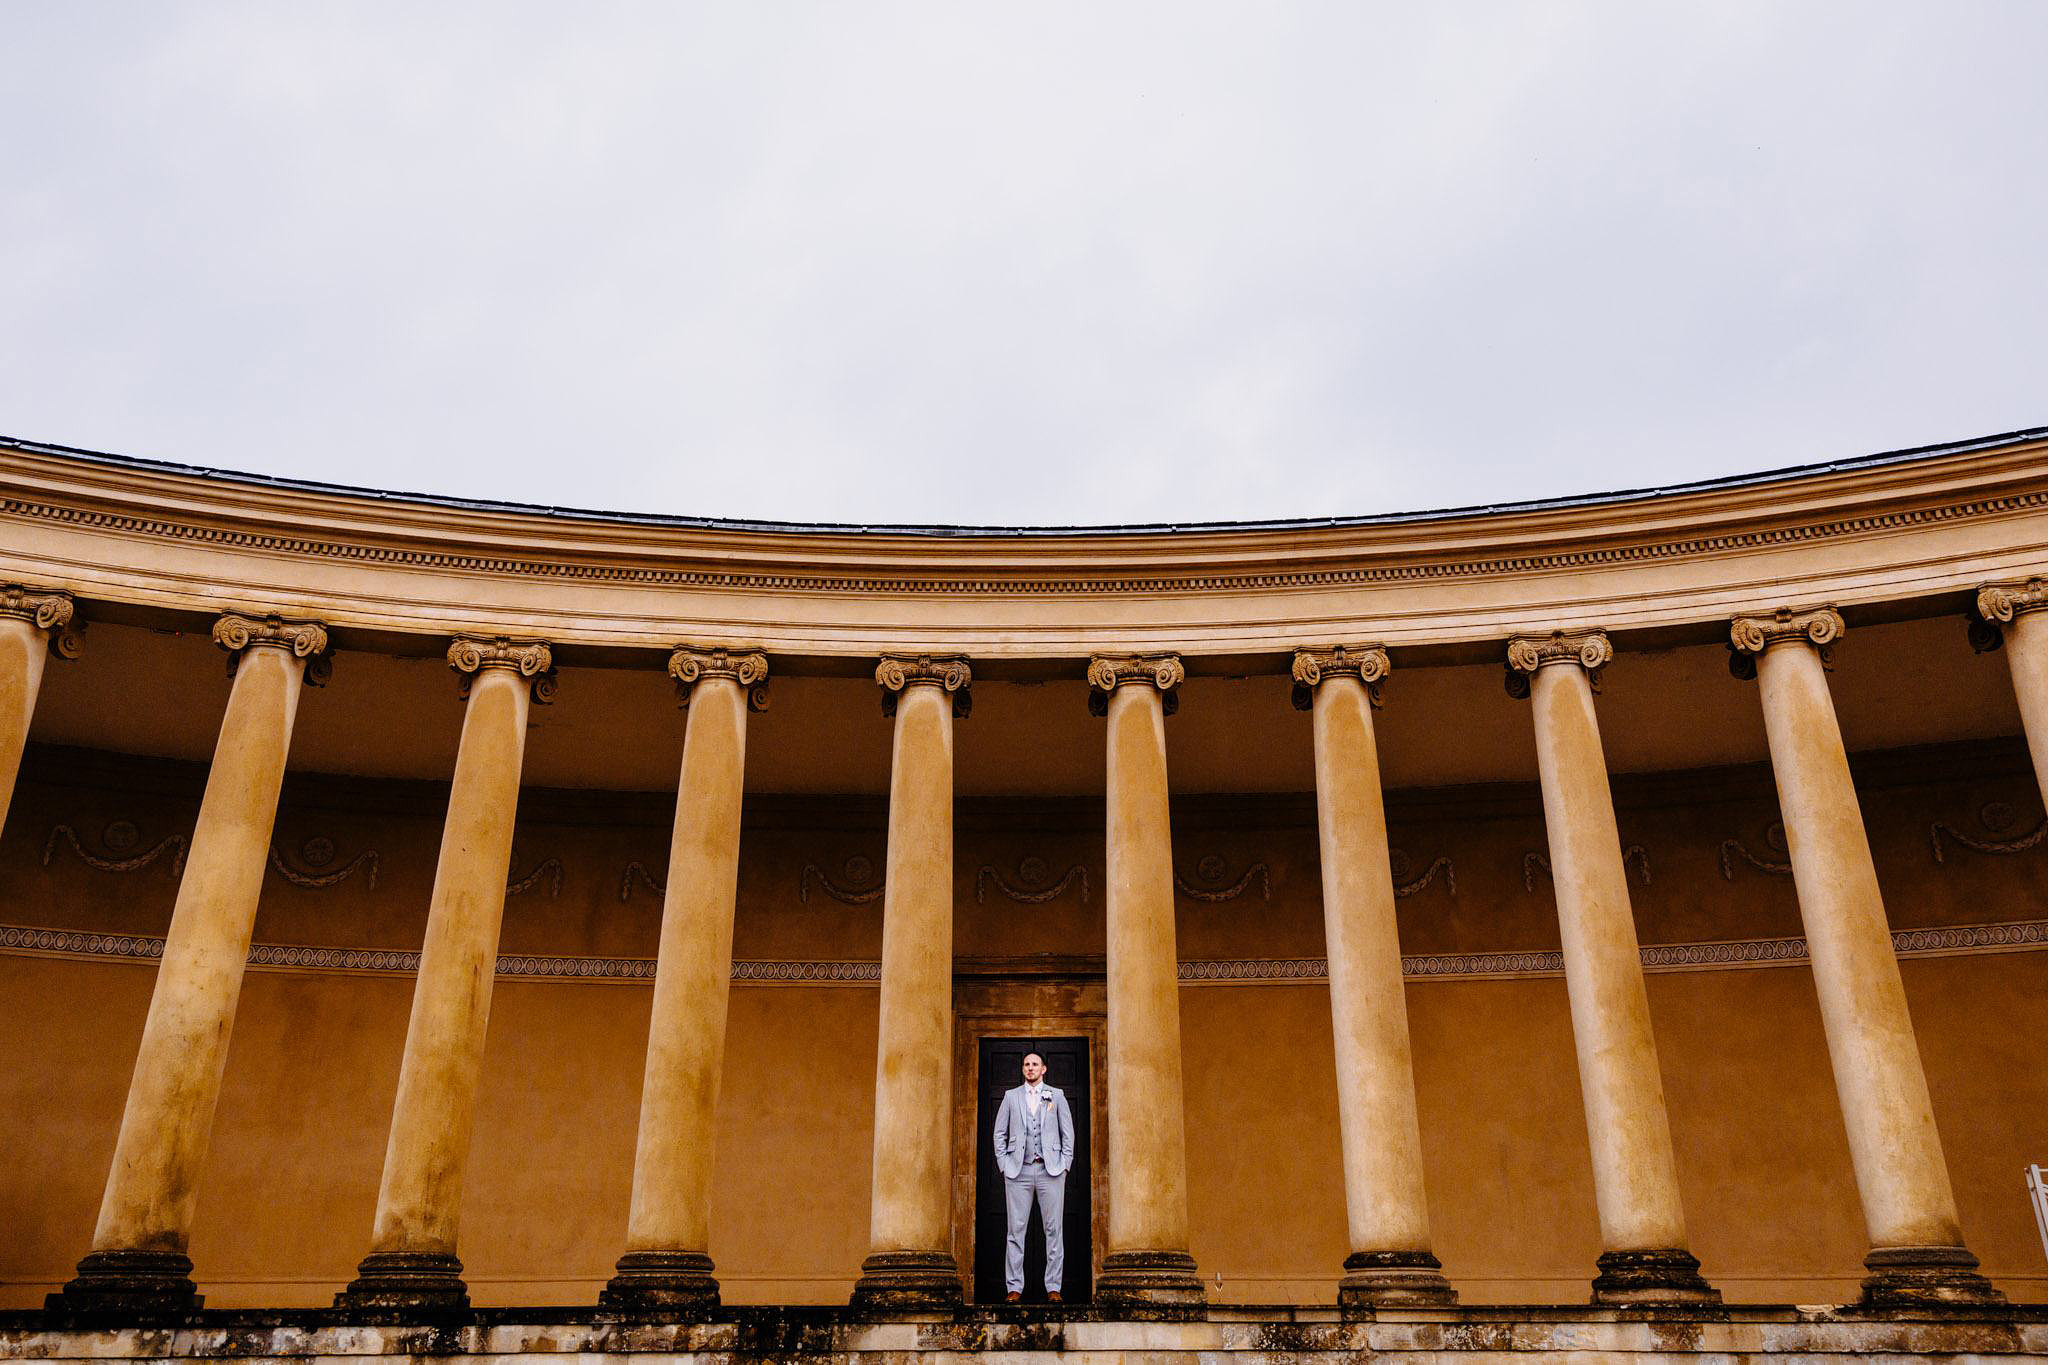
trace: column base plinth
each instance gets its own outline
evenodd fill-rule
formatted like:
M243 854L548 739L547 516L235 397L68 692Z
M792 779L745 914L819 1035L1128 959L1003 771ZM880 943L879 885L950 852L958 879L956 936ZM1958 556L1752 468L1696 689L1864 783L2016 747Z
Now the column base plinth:
M721 1300L712 1260L705 1252L648 1250L627 1252L617 1263L616 1273L599 1297L600 1308L638 1313L691 1313L718 1309Z
M414 1252L372 1252L359 1265L357 1279L335 1297L335 1308L397 1314L424 1314L466 1311L470 1307L459 1259L450 1254Z
M1182 1251L1118 1251L1105 1254L1095 1290L1096 1305L1112 1317L1159 1320L1198 1319L1206 1312L1205 1292L1192 1256Z
M1599 1273L1593 1282L1591 1302L1596 1305L1720 1305L1723 1296L1700 1276L1698 1259L1681 1248L1604 1252L1597 1260Z
M2002 1307L2007 1300L1977 1269L1979 1261L1963 1246L1875 1247L1864 1261L1871 1274L1865 1279L1858 1307L1872 1309L1906 1309Z
M957 1265L949 1253L941 1251L891 1251L871 1253L865 1260L850 1301L855 1310L882 1314L908 1312L952 1311L964 1301Z
M76 1275L61 1291L46 1296L46 1310L57 1314L138 1318L168 1317L198 1311L203 1301L190 1277L192 1262L184 1253L148 1250L103 1250L91 1252L79 1262Z
M1339 1282L1338 1303L1345 1316L1364 1316L1379 1307L1436 1307L1456 1305L1458 1295L1441 1273L1440 1261L1428 1251L1353 1252L1344 1262L1345 1274Z

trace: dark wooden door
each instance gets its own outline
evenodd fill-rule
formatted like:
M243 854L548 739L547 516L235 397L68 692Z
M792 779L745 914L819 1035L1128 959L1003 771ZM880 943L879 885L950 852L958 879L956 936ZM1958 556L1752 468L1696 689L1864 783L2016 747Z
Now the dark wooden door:
M1022 1083L1021 1064L1026 1053L1037 1052L1047 1063L1046 1081L1066 1094L1075 1126L1075 1156L1065 1184L1063 1298L1066 1303L1088 1303L1092 1293L1092 1225L1089 1058L1087 1038L983 1038L978 1049L976 1132L976 1200L974 1250L974 1297L977 1302L1003 1302L1003 1263L1007 1229L1002 1175L995 1162L992 1133L1002 1099L1008 1090ZM1024 1301L1043 1302L1044 1231L1034 1206L1027 1228Z

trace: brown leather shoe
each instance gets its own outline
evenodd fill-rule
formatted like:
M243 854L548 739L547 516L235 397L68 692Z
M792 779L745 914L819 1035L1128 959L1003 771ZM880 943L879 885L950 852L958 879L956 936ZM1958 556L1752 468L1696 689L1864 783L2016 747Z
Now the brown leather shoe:
M1005 1302L1013 1304L1021 1302L1021 1293L1014 1291L1006 1293Z
M1049 1292L1047 1298L1049 1303L1057 1304L1062 1302L1062 1297L1060 1293L1056 1292Z

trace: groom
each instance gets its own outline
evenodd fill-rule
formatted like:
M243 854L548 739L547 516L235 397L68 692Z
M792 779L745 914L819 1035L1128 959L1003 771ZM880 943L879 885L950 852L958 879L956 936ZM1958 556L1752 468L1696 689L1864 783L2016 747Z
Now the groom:
M1064 1256L1063 1227L1065 1177L1074 1156L1074 1127L1067 1099L1061 1091L1043 1082L1045 1063L1038 1053L1027 1053L1022 1064L1024 1083L1005 1093L994 1127L994 1150L1004 1181L1008 1234L1005 1261L1006 1302L1019 1302L1024 1284L1024 1246L1032 1202L1036 1200L1045 1234L1046 1258L1043 1281L1049 1302L1060 1303Z

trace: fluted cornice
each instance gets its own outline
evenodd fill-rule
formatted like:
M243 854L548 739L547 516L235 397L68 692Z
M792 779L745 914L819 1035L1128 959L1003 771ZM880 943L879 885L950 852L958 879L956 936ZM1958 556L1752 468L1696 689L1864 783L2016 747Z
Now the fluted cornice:
M1730 630L1731 649L1743 654L1760 654L1773 645L1795 641L1826 649L1842 636L1846 627L1840 614L1831 605L1807 609L1779 608L1770 613L1738 616L1732 620Z
M728 679L746 691L749 705L755 711L766 710L768 703L768 660L763 652L715 646L682 645L673 650L668 663L668 673L675 681L679 697L687 706L690 693L699 682L712 679Z
M271 647L289 650L295 657L308 658L324 654L329 644L326 628L315 622L285 620L275 615L256 618L226 613L213 626L212 637L217 645L233 653L255 647Z

